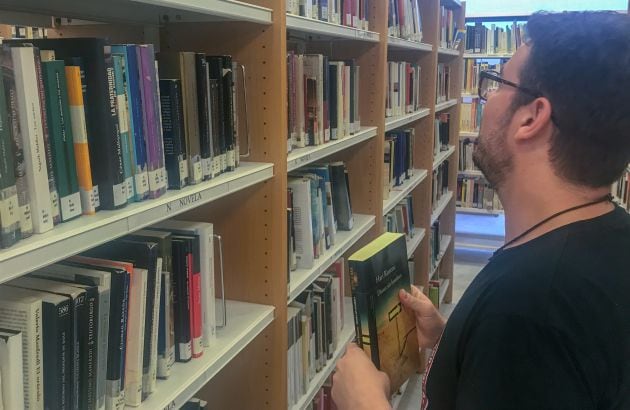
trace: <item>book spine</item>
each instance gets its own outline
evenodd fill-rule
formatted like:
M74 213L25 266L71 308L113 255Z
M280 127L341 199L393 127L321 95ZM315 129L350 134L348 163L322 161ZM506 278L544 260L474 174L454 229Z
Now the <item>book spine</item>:
M195 56L195 68L197 88L198 114L199 130L203 179L207 180L212 178L213 174L211 150L211 126L210 117L209 94L209 80L207 63L203 54L197 53Z
M172 274L168 271L162 271L162 279L160 299L159 327L158 342L158 362L157 377L163 379L168 378L173 364L175 360L175 353L173 319L173 308L172 303L173 297Z
M69 110L72 133L75 160L81 204L83 214L90 215L95 213L99 203L97 192L93 183L88 139L81 81L80 67L76 66L66 66L65 70L67 82L67 91L69 106Z
M114 71L115 88L117 103L118 124L121 142L123 168L126 187L127 201L131 202L135 201L134 178L132 168L133 161L129 138L129 123L128 106L126 98L123 75L123 60L121 56L117 55L112 55L112 59Z
M209 91L211 115L211 122L212 126L211 130L212 148L212 160L213 176L218 176L223 172L221 160L221 139L220 135L221 131L221 122L219 102L219 85L217 79L209 79Z
M179 80L160 80L160 88L161 110L165 159L168 178L169 188L174 189L181 189L187 185L188 175L188 166L186 158L185 138L184 135L182 106L181 85Z
M125 347L126 360L125 358L124 396L126 405L134 407L140 405L142 398L143 355L147 288L147 271L142 269L134 269L130 279L128 326L128 330Z
M232 69L232 60L231 56L222 56L223 68L223 86L224 118L224 128L226 143L226 155L223 169L227 171L234 171L236 164L236 154L235 150L236 146L236 135L234 119L234 113L233 88L234 83L233 79L234 73Z
M108 344L108 350L107 371L105 389L105 408L108 410L118 408L121 401L121 394L122 388L121 379L123 375L124 369L123 345L126 339L126 323L128 300L128 291L127 276L126 272L112 273L110 299L110 312L109 329L107 333L109 339Z
M203 343L204 347L210 347L213 342L216 338L216 322L214 270L214 247L213 228L211 224L207 224L207 228L199 232L201 262L201 303L202 315Z
M67 341L70 335L68 331L70 312L71 299L67 299L64 303L57 305L50 303L43 302L43 318L42 322L43 338L42 342L43 346L43 357L46 364L44 367L44 404L45 408L65 409L70 407L69 401L70 397L67 390L70 386L69 373L71 360L67 355L68 351Z
M188 362L192 357L192 352L190 318L190 311L189 284L190 278L188 272L188 267L189 263L187 254L185 252L185 244L181 241L173 241L174 267L176 274L174 278L175 289L174 293L175 297L174 303L175 313L176 361L181 362Z
M151 393L156 390L157 376L158 348L158 333L159 321L160 303L159 305L161 290L161 282L163 277L162 272L162 258L157 258L157 265L155 279L156 277L156 282L154 292L152 296L154 300L151 313L153 318L151 332L151 345L149 373L149 383L147 391Z
M4 82L0 80L0 248L5 248L11 246L20 240L20 217L18 196L16 184L14 155L12 144L11 126L8 114L7 97L5 90Z
M154 265L155 260L152 260L147 270L147 284L145 304L144 337L143 341L142 378L142 401L153 391L151 387L151 367L153 348L154 324L157 318L155 316L155 307L159 290L159 280L161 280L161 276L158 276L157 265Z
M160 94L159 83L159 76L158 65L152 46L151 47L151 56L153 56L153 67L154 71L153 82L153 87L154 107L156 107L156 116L158 120L157 129L157 144L160 182L159 187L160 196L166 193L168 184L165 163L162 123L161 116Z
M201 304L201 276L198 268L198 264L195 263L195 256L192 252L188 254L188 261L190 281L189 282L190 324L192 343L192 358L200 358L203 354L203 344Z
M59 194L57 188L57 177L55 173L51 140L49 132L49 125L47 119L48 116L47 111L46 95L44 86L41 59L38 48L34 50L35 69L37 81L37 87L40 104L40 109L42 133L44 144L47 171L53 223L55 225L61 222L61 213L59 203Z
M31 172L25 172L31 205L34 232L43 233L53 228L53 221L47 171L41 119L41 110L37 87L37 79L34 62L33 47L13 47L12 53L15 70L16 90L19 112L24 114L19 116L21 130L24 134L23 143L26 169Z
M98 295L97 288L95 287L86 292L85 302L86 306L86 320L80 323L80 327L84 329L84 338L83 342L86 345L84 350L85 354L82 364L85 370L81 379L85 388L85 397L86 409L92 410L96 408L96 386L98 343L98 329L97 325L98 321Z
M126 52L127 96L129 103L130 115L130 119L133 123L133 133L135 165L134 180L134 187L136 195L136 201L141 201L148 198L149 190L149 178L147 164L145 137L145 128L143 118L143 110L139 71L138 46L132 45L126 45Z

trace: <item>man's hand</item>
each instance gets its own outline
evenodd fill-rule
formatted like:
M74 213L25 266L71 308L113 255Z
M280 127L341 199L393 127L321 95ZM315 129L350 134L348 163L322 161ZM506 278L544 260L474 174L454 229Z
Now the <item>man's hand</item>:
M336 371L333 376L332 397L338 410L391 410L388 400L390 385L389 378L385 373L378 371L362 349L352 342L348 347L344 357L337 362Z
M399 293L399 297L402 304L406 310L413 313L415 317L418 341L419 347L432 349L438 341L445 326L446 321L440 314L428 297L427 297L416 287L411 285L411 294L401 289Z

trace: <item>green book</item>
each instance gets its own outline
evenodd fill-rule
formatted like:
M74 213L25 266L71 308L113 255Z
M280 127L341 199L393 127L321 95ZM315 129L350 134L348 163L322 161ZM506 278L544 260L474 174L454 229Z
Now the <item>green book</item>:
M20 216L15 174L15 162L13 156L11 125L9 121L8 114L6 95L3 81L0 81L0 248L6 248L16 243L20 238Z
M123 65L123 58L118 55L112 55L113 62L115 91L117 99L117 105L119 126L121 142L123 169L127 192L127 198L131 203L135 198L134 179L133 170L135 163L133 155L131 151L130 143L128 103L126 98Z
M405 234L385 233L352 255L348 260L352 294L357 342L371 358L376 367L390 377L392 391L397 391L404 382L420 368L419 348L416 334L415 319L412 314L403 310L399 297L400 288L410 292L410 285Z
M49 127L54 171L56 176L57 188L59 195L62 221L68 221L81 215L82 211L74 152L74 142L73 138L64 62L60 60L42 61L42 71L47 107L46 114Z

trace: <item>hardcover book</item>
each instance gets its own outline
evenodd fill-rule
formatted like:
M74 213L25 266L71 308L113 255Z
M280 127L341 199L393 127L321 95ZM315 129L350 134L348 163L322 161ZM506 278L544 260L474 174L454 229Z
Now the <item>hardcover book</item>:
M415 320L412 313L404 311L397 295L400 289L410 290L410 284L405 235L392 233L385 233L355 253L348 259L357 339L358 344L371 358L376 367L390 377L392 391L397 391L400 387L420 366L419 349L415 331Z
M0 404L3 404L5 409L19 408L24 406L23 380L22 333L18 330L0 328L0 377L2 380L0 384Z

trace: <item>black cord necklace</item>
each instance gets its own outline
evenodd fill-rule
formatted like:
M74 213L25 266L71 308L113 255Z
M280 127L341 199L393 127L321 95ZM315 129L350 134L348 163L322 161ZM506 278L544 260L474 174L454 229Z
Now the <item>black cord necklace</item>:
M507 247L521 239L533 231L546 223L551 220L559 216L572 211L583 208L598 204L604 202L613 202L613 198L611 194L607 194L607 195L601 198L591 202L572 207L556 213L550 216L538 223L533 226L521 234L511 240L502 246L494 252L494 256L498 254L504 250Z

